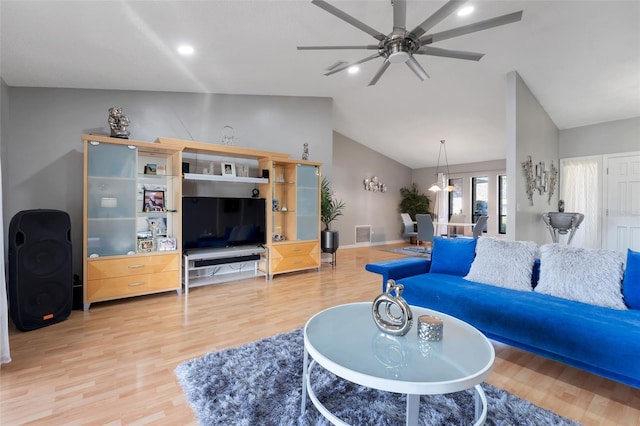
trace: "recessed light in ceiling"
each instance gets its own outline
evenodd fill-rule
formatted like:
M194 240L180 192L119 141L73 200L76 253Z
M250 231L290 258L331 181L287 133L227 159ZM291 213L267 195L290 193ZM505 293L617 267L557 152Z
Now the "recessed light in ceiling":
M178 53L182 54L183 55L190 55L194 53L194 49L192 46L188 45L182 45L177 48Z
M470 14L474 11L474 7L472 6L465 6L458 10L457 15L460 16L466 16Z
M350 66L347 70L349 74L355 74L359 72L359 67L354 65L355 66Z

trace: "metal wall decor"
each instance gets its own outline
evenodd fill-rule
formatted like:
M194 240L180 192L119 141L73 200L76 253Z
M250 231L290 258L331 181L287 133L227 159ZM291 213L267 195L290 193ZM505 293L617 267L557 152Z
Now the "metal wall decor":
M406 335L411 328L413 321L412 311L407 303L401 296L403 289L403 284L396 284L394 280L390 279L387 283L386 291L374 299L372 307L372 312L374 320L379 329L386 333L394 335ZM385 319L380 312L380 307L384 307Z
M382 182L381 182L377 176L373 176L372 178L365 178L363 182L364 188L365 190L375 192L380 192L384 193L387 192L387 185Z
M541 161L534 165L531 155L529 155L526 161L521 163L523 172L526 179L526 193L531 206L534 206L533 197L534 193L537 191L539 195L546 193L548 194L548 204L549 204L554 193L557 180L558 171L552 160L548 171L545 168L545 163Z

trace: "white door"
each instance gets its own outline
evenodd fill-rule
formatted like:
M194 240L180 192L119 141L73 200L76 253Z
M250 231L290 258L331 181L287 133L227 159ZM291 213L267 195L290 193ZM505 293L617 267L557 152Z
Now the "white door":
M640 252L640 155L611 156L607 160L607 178L606 205L604 224L606 235L606 248L623 252L628 248Z

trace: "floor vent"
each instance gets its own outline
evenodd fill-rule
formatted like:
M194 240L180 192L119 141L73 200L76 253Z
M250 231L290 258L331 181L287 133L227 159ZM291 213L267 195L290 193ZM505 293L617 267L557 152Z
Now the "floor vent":
M372 233L371 229L371 225L359 225L355 227L355 244L359 244L364 245L371 244Z

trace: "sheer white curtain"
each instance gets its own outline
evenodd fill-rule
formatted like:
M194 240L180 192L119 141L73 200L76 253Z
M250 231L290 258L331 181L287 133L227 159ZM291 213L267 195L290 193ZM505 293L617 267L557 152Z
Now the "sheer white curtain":
M601 219L602 179L601 175L602 163L601 157L586 157L578 158L561 159L559 198L565 201L565 212L572 212L583 213L585 217L572 242L572 246L587 248L601 248Z
M7 299L5 273L4 251L4 238L0 238L0 251L3 255L3 259L0 263L0 364L11 362L10 354L8 330L8 314ZM0 167L0 212L3 212L2 199L2 190L1 165ZM4 235L3 228L3 221L0 220L0 235Z
M436 216L435 218L437 221L446 222L449 220L448 215L448 192L443 190L442 190L435 193L435 206L433 210ZM438 173L437 178L437 183L441 188L445 188L447 185L447 181L445 175L442 173ZM437 236L447 233L447 227L441 225L439 226L435 226L434 234Z

